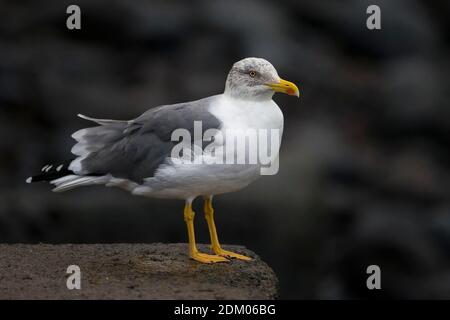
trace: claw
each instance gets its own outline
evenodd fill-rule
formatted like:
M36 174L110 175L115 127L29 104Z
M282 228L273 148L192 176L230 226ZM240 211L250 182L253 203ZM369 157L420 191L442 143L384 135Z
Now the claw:
M217 248L213 251L219 256L220 256L228 258L233 258L246 261L250 261L253 259L251 258L241 254L235 253L221 248Z
M199 262L204 263L210 264L213 263L225 262L229 262L230 261L226 258L222 256L218 255L211 255L198 252L195 253L190 255L191 258Z

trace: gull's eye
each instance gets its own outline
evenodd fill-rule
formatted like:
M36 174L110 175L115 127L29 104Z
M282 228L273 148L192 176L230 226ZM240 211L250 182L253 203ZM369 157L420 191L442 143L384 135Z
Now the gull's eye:
M256 76L256 72L252 70L253 71L249 71L249 73L250 77L254 78Z

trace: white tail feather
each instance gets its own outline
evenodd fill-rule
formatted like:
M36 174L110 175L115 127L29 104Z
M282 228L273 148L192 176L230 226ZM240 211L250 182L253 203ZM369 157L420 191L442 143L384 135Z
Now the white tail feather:
M126 122L128 121L121 120L103 119L99 119L90 117L80 114L77 115L77 116L83 119L94 122L101 125L105 125L111 123L121 123Z
M51 181L50 183L56 186L52 191L57 192L61 192L73 189L82 186L97 184L103 184L109 181L110 177L108 176L87 176L69 175Z

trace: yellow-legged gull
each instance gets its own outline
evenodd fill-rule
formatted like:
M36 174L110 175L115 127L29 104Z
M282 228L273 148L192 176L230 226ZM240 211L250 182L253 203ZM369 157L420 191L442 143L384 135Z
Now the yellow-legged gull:
M235 161L240 155L234 139L227 135L230 131L247 134L244 141L248 142L254 130L258 147L265 147L271 150L271 160L277 158L283 127L283 114L272 98L276 91L299 97L296 85L279 77L276 70L268 61L258 58L246 58L234 64L227 77L224 93L195 101L152 108L135 119L129 121L97 119L79 115L83 118L95 122L96 126L77 131L72 136L77 142L72 149L75 159L63 164L45 166L39 175L28 178L26 182L47 181L56 186L52 191L66 191L77 187L98 184L120 187L136 195L185 200L184 217L187 226L189 242L189 254L191 258L204 263L224 262L231 258L246 260L250 258L221 248L216 230L212 200L213 195L240 190L261 176L262 161L250 162L254 155L244 154L244 162ZM208 224L214 256L197 251L194 232L192 202L198 196L204 197L204 212ZM264 134L271 130L277 132L276 140L265 139L259 135L262 130ZM187 134L192 139L180 149L180 138Z

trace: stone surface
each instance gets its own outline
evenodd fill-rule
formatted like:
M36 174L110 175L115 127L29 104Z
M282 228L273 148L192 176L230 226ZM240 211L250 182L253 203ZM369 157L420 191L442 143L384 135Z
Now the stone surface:
M35 245L13 244L1 244L0 249L0 299L273 299L277 297L278 280L271 268L252 252L241 246L223 246L226 248L255 258L249 262L233 260L228 263L206 265L195 262L187 257L187 244L71 244L57 245L39 244ZM70 265L78 265L81 270L81 290L68 290L66 284L68 276L66 268ZM207 245L199 245L199 251L208 252Z

